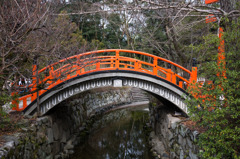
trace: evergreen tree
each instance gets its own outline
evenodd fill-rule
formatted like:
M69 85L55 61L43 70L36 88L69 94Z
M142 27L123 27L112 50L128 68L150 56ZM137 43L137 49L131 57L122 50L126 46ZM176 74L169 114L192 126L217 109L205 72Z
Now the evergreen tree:
M108 20L108 24L107 24L105 29L104 30L104 37L103 41L108 49L112 49L112 48L116 49L118 48L122 48L126 47L126 37L125 37L120 29L121 24L122 26L122 21L119 14L113 13L111 14L110 14L107 20Z
M198 144L203 151L200 154L202 158L213 158L220 159L218 158L239 159L240 157L240 90L240 59L238 55L239 54L240 32L240 17L236 21L232 21L229 25L228 19L223 23L227 22L227 28L232 28L226 30L224 34L226 57L226 68L223 63L217 65L217 49L215 49L215 57L211 61L204 64L205 72L202 76L207 77L209 81L205 83L202 87L198 86L191 87L189 91L197 97L190 100L188 107L193 120L196 121L198 126L205 128L205 132L201 133L199 137ZM205 44L198 47L211 51L219 45L218 37L210 35L210 36L206 38ZM226 70L226 78L222 73Z

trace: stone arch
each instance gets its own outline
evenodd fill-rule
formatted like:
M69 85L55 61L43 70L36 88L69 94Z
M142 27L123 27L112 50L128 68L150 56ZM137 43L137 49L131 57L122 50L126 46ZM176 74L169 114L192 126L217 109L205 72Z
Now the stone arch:
M79 76L56 86L56 87L46 92L40 96L40 110L42 115L44 115L53 108L63 101L75 95L91 89L103 87L107 87L111 86L116 87L121 87L125 86L136 87L152 93L170 102L174 105L180 109L185 113L188 114L187 107L185 103L186 94L187 94L184 90L169 82L161 78L154 76L148 74L130 71L116 70L111 71L105 71L90 73L83 76ZM37 106L36 101L34 101L23 111L25 115L34 114L32 113L36 112Z

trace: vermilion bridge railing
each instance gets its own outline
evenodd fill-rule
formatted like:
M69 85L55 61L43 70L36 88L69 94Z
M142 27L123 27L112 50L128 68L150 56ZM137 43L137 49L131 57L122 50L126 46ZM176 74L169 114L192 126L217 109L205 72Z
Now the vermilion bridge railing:
M164 79L181 88L186 89L189 84L197 80L197 68L193 67L191 71L173 62L163 58L146 53L137 51L128 50L112 49L107 50L101 50L88 52L73 56L63 59L40 70L36 73L36 65L33 65L33 73L32 84L27 87L31 89L27 95L21 97L16 101L11 102L17 106L12 109L19 111L23 110L32 102L37 98L37 89L40 85L44 86L44 89L39 90L39 96L61 83L65 82L70 79L79 76L94 72L102 71L117 70L125 70L146 73ZM189 74L189 78L185 78L175 72L173 72L169 65L174 65L176 70L182 74L185 72ZM41 79L37 85L37 75Z

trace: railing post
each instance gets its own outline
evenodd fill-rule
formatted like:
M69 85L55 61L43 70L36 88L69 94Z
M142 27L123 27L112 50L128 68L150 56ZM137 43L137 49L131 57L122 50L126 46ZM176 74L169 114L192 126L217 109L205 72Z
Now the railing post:
M37 82L36 84L37 80L36 74L37 72L37 67L36 62L34 59L34 63L32 67L32 82L33 84L31 92L34 92L37 88L36 89L37 86ZM31 102L35 100L37 97L37 92L36 92L34 93L33 93L31 98Z
M154 65L153 68L153 75L157 75L157 69L158 61L157 57L154 57L153 64Z
M190 80L190 83L196 83L197 81L197 69L196 64L197 66L197 62L196 58L193 58L193 66L192 64L193 68L192 66L192 72Z
M81 74L80 67L81 69L80 64L80 57L78 55L76 59L77 60L76 64L77 62L77 68L76 66L77 69L76 74L79 75Z
M50 73L52 80L54 77L54 70L53 66L51 66ZM61 76L60 74L59 76Z
M111 62L110 67L113 68L113 58L111 56Z
M221 69L221 64L222 66L222 70L223 68L222 72L218 72L217 75L217 76L221 76L225 78L226 78L226 68L225 53L225 49L223 35L224 32L222 27L221 26L218 30L218 34L220 42L218 49L218 59L217 63L220 69Z
M183 81L179 81L179 87L182 88L183 88Z
M119 69L119 50L116 50L116 60L115 65L116 69Z
M71 77L70 73L67 74L67 79L65 80L69 80Z
M171 82L171 64L168 63L168 66L166 67L168 67L166 76L166 80Z
M81 73L84 73L85 72L85 68L81 68Z
M27 98L24 98L23 101L23 106L22 110L24 110L27 106Z
M192 72L190 80L190 83L196 83L197 81L197 67L192 67Z
M78 65L77 68L76 74L79 75L81 74L80 67Z
M53 82L53 67L52 65L49 69L49 77L48 81L49 79L48 84L50 84L50 86ZM60 76L60 72L59 70L59 75L56 76Z
M56 85L60 84L61 82L60 78L56 81ZM80 72L80 71L79 71ZM80 73L79 74L80 74Z

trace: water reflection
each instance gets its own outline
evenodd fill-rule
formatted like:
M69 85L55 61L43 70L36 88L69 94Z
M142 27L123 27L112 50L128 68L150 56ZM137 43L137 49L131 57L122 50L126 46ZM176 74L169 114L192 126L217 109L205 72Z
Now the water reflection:
M98 123L94 132L90 134L88 140L83 144L77 148L76 147L75 153L72 159L150 159L145 135L143 130L145 123L148 119L148 112L144 111L136 111L122 110L118 110L107 115L102 118Z

